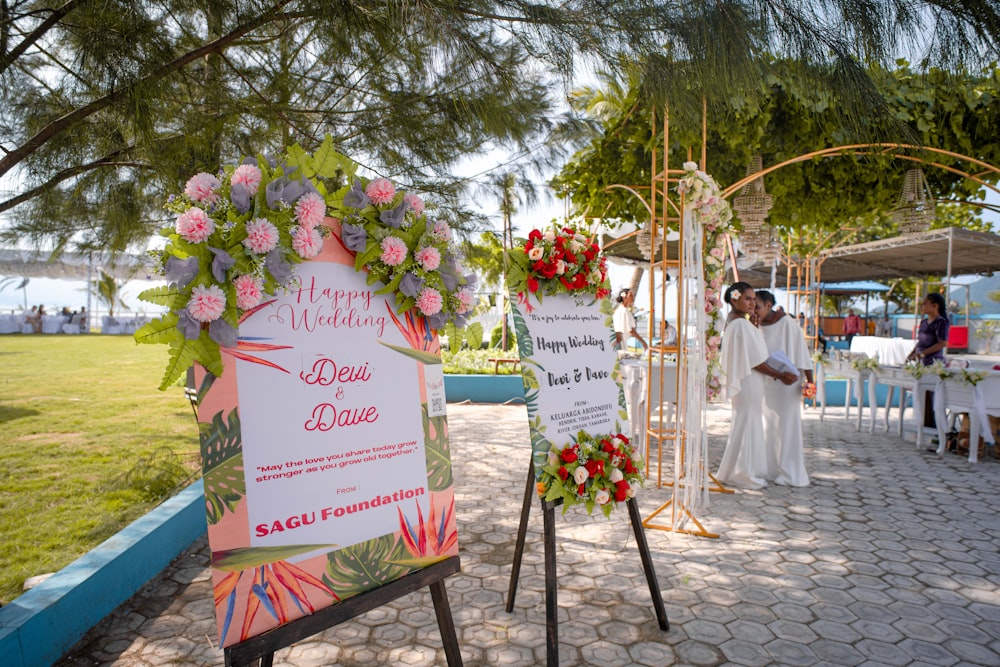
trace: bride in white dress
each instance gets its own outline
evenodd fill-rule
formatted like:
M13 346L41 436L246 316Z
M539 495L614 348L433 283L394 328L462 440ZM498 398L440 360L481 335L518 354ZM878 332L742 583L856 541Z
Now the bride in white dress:
M726 378L726 389L732 405L731 428L725 451L716 476L721 483L736 487L758 489L766 486L769 469L764 438L762 414L763 388L766 379L779 380L785 384L795 383L797 377L790 372L780 373L766 364L768 352L763 336L755 324L748 319L755 313L756 297L753 288L745 282L736 282L726 290L724 297L731 309L722 341L721 362Z
M768 460L776 465L769 471L768 478L777 484L801 487L810 485L804 461L801 418L801 390L798 382L788 385L775 382L764 382L763 418L765 443L770 453ZM756 313L769 354L782 351L800 372L805 374L807 381L812 382L812 363L802 330L796 322L782 311L774 311L775 297L767 290L757 290Z

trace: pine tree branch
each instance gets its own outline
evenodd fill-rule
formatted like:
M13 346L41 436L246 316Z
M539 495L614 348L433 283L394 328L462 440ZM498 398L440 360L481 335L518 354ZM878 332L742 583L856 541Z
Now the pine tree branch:
M39 40L53 27L58 24L69 12L91 0L69 0L63 6L55 10L17 45L8 52L0 53L0 74L6 71L28 48Z
M0 202L0 213L7 211L57 185L62 182L86 172L105 167L127 167L147 169L152 169L152 166L145 163L130 161L123 162L115 161L115 158L127 153L135 147L131 146L108 154L101 158L88 163L67 168L55 174L45 182L10 199Z
M0 161L0 177L5 174L48 142L80 121L125 98L134 88L157 81L183 68L189 64L209 54L220 52L241 37L257 28L277 20L284 20L294 16L280 13L281 8L293 0L279 0L271 8L250 20L236 27L228 33L158 68L129 86L109 93L50 122L20 146L6 154Z

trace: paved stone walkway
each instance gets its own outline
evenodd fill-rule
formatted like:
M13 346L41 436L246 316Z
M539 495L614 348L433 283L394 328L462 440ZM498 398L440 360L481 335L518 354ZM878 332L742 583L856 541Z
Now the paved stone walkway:
M821 423L816 412L805 412L806 461L814 482L807 488L772 487L762 490L713 495L701 522L721 536L717 540L649 529L647 534L671 627L667 633L658 629L626 514L610 521L575 510L557 518L561 665L745 665L949 665L1000 666L1000 462L992 458L973 466L952 453L937 457L891 435L857 433L834 408ZM535 505L514 613L503 611L528 460L526 414L524 406L449 405L463 571L446 582L466 666L528 666L545 664L541 514ZM204 538L81 641L59 665L71 666L224 665L217 639ZM276 666L446 665L429 592L406 597L276 654ZM729 410L711 409L710 459L717 466L725 441ZM670 490L648 485L639 498L644 517L670 498Z

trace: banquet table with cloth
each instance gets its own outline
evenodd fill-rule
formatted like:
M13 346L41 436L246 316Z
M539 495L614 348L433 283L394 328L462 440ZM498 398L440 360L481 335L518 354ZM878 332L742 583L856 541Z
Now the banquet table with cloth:
M0 334L20 333L25 321L23 315L9 314L0 315Z
M989 416L1000 417L1000 372L989 372L985 378L974 385L965 381L960 377L941 379L937 378L934 390L934 406L939 442L936 454L942 455L946 447L947 412L968 414L970 425L970 441L968 460L971 464L978 461L978 442L981 435L987 445L995 445L995 438L989 423Z
M872 358L877 358L880 365L899 366L905 364L907 356L914 348L915 344L913 340L901 338L887 338L868 336L855 336L852 340L850 346L850 353L863 353Z
M646 420L647 414L647 361L642 359L622 359L620 363L623 390L629 417L629 436L633 443L641 443L635 446L645 459L647 454ZM659 400L660 367L658 362L653 362L652 366L651 389L655 409L663 409L665 403L668 410L668 414L672 414L672 409L676 401L676 364L664 364L663 393L663 401Z
M913 390L916 381L912 374L898 366L881 366L876 370L872 372L869 379L870 389L870 395L874 395L876 386L881 383L887 387L884 416L884 431L888 432L889 428L893 396L897 387L899 390L897 436L902 437L906 404L909 392Z
M864 411L864 404L863 391L870 372L866 369L855 369L851 364L850 359L834 355L824 364L819 364L816 370L817 400L821 407L820 418L824 417L827 404L825 383L828 376L838 376L846 379L845 396L845 420L850 421L851 417L851 400L852 396L857 400L858 410L855 426L855 431L861 431ZM875 411L874 390L873 385L869 387L869 405L872 428L876 418Z

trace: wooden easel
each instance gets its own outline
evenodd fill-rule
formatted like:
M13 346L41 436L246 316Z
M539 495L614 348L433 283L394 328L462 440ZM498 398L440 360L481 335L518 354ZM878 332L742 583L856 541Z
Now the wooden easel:
M224 651L226 667L272 667L275 651L289 646L296 642L321 632L413 592L425 586L429 586L447 660L448 667L459 667L463 664L444 582L445 578L460 571L460 557L453 556L411 574L355 596L336 604L228 647Z
M559 503L542 500L543 523L545 589L546 625L546 663L548 667L558 667L558 628L555 544L555 528L554 509ZM651 559L648 546L635 500L630 498L626 503L640 556L652 599L659 627L665 631L669 630L669 624ZM529 466L516 544L506 607L508 613L512 613L523 553L532 498L535 493L535 473L533 461Z

